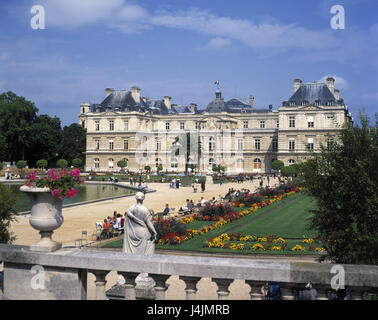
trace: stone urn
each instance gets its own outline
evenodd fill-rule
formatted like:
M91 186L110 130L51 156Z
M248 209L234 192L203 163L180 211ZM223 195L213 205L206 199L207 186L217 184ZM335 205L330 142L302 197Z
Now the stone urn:
M41 237L40 241L30 246L30 250L44 252L50 252L58 250L62 247L62 243L52 240L53 231L59 228L62 224L64 220L62 213L62 203L63 201L58 198L53 196L49 188L43 188L24 186L20 187L20 191L25 192L29 196L31 204L31 214L29 220L30 225L40 233Z

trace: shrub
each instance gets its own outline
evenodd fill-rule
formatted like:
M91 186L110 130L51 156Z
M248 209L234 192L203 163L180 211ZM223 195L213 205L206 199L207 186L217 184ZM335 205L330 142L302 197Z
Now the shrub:
M64 159L59 159L56 163L56 165L58 168L62 168L63 169L68 167L68 161Z
M83 161L81 160L83 159L77 158L76 158L72 160L72 165L77 168L82 166Z
M11 222L16 221L13 215L15 203L16 203L16 199L14 196L6 186L0 183L0 243L11 243L15 238L11 232L9 231Z
M276 161L273 161L272 165L272 169L273 169L277 171L281 170L284 166L284 165L283 161L279 160L274 160Z
M207 204L207 205L200 210L199 215L203 218L207 216L211 220L217 220L221 217L226 217L228 213L234 213L234 209L231 208L231 206L222 204L214 205Z
M41 159L36 162L37 167L42 168L46 168L48 165L48 161L44 159Z
M27 166L27 162L23 160L18 160L20 161L17 161L16 165L18 169L22 169L26 167Z

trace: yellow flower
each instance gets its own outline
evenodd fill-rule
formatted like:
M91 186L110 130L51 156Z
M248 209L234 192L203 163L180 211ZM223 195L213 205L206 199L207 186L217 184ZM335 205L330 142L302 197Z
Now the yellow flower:
M256 251L257 250L265 250L265 249L262 244L258 243L257 243L252 246L252 250Z
M306 251L301 245L297 245L295 246L290 250L295 251Z

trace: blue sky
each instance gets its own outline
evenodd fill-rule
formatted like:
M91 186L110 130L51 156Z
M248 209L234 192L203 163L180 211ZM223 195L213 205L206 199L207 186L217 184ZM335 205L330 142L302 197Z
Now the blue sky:
M137 84L142 90L141 94L150 98L161 98L169 94L175 104L188 104L195 102L203 109L214 97L214 81L219 80L225 99L236 97L247 99L250 94L254 95L256 107L267 107L270 103L276 108L284 101L289 99L293 91L293 79L298 77L305 82L320 81L331 74L336 80L335 86L356 119L359 109L365 108L371 119L378 110L378 0L289 0L285 1L223 0L168 0L164 1L148 0L60 0L10 1L0 0L0 92L10 90L34 102L42 114L57 115L65 126L77 120L80 102L100 103L105 97L104 88L127 89ZM46 29L34 31L29 24L33 16L29 11L35 3L45 7ZM345 10L345 30L332 30L330 23L332 16L330 10L333 5L342 5Z

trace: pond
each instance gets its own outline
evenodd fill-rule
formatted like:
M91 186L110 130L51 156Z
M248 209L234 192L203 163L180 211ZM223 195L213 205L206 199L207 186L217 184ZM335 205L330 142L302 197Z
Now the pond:
M83 202L116 197L131 195L136 193L135 190L124 187L115 186L111 185L89 184L85 184L77 188L78 192L76 196L69 199L65 198L62 205L66 205L73 204ZM17 198L16 208L16 212L22 212L31 210L30 201L27 195L19 190L23 184L5 184L4 185L9 188L12 192Z

